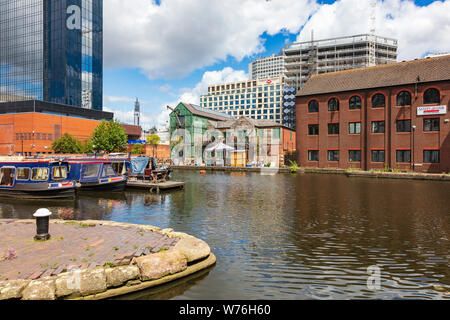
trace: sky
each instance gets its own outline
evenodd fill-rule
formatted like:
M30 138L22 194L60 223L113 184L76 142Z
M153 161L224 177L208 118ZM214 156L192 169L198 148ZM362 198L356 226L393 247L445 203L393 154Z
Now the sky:
M286 44L298 41L310 41L312 29L315 40L368 33L370 29L371 0L176 0L104 0L104 58L103 101L105 111L114 112L116 120L126 123L133 123L134 102L139 99L141 106L141 125L145 130L155 126L162 129L167 127L170 112L166 106L175 107L180 101L199 104L200 95L205 94L209 85L248 79L248 64L255 59L279 53ZM398 40L398 61L422 58L428 54L450 52L450 0L377 0L375 12L375 34Z

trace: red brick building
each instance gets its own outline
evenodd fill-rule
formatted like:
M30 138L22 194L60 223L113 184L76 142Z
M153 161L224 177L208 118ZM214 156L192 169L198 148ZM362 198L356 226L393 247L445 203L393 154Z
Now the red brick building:
M450 172L450 114L448 108L450 97L450 55L437 57L318 75L313 76L296 95L297 149L299 166L311 167L360 168L364 170L388 168L429 172Z

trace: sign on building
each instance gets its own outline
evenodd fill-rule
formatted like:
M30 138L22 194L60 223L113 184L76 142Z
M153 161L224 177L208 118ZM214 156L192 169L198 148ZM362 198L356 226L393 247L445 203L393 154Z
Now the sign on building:
M445 105L439 105L441 106L436 106L418 107L417 110L417 115L420 116L427 115L431 115L446 114L447 112L447 106Z

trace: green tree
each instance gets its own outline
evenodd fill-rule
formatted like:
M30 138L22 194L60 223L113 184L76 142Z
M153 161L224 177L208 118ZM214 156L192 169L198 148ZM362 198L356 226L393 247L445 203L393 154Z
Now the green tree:
M102 121L97 127L94 131L91 139L91 143L94 147L95 151L103 151L108 153L113 152L123 152L127 150L128 141L127 136L124 129L118 122L114 121L106 122Z
M56 153L63 153L74 154L81 153L82 151L82 145L80 141L76 138L68 133L64 133L62 137L52 142L51 149Z
M142 144L135 144L132 149L131 152L133 154L143 154L144 152L144 148Z
M92 140L84 140L86 141L81 141L81 153L91 153L95 150L93 150L93 145L91 141Z
M147 136L146 140L151 146L152 144L152 155L154 158L155 154L155 149L160 142L161 140L159 136L155 134L150 134L152 135Z

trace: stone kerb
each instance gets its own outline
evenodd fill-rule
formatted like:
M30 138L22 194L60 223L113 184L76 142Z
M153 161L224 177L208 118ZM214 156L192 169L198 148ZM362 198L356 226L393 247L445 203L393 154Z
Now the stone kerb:
M152 286L151 282L162 283L176 279L173 275L185 276L210 266L216 262L215 258L206 242L185 233L175 232L171 229L162 229L157 227L145 225L138 225L108 221L100 221L89 220L85 221L72 221L74 223L81 223L88 226L103 225L125 228L137 227L143 230L152 231L173 238L179 239L176 245L172 248L134 258L129 265L108 265L80 270L71 270L54 276L31 280L8 280L0 282L0 300L14 299L31 300L80 299L95 299L96 295L113 296L118 294L108 294L109 290L116 292L133 292L133 287L137 290ZM51 223L67 223L71 221L63 220L51 220ZM34 220L21 220L16 223L34 223ZM197 266L189 266L198 261Z

